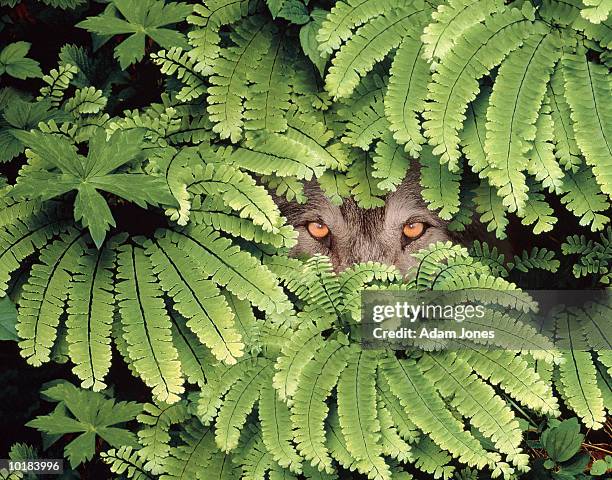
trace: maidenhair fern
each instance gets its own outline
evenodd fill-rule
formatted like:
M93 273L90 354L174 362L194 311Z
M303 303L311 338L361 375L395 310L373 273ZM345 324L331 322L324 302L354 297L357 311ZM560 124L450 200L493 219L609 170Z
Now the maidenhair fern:
M611 24L609 0L545 0L538 2L487 0L339 0L335 2L292 0L209 0L181 3L162 0L110 0L102 7L80 0L0 1L11 13L0 20L0 35L11 40L0 49L0 283L1 323L29 365L68 361L79 387L64 382L45 387L43 398L58 405L29 424L48 435L70 435L60 440L73 469L97 455L120 479L331 479L361 476L372 479L520 477L534 466L528 436L538 423L574 414L585 428L603 433L612 408L609 306L604 302L555 310L550 331L540 331L528 321L538 304L518 283L548 287L557 281L594 289L609 286L612 266L610 203L612 196ZM380 208L408 174L426 204L462 239L483 228L501 240L520 238L522 247L512 252L481 237L468 248L448 241L432 244L414 254L416 266L405 278L393 267L368 261L337 273L324 255L300 261L287 255L298 239L271 195L305 204L310 186L317 183L335 206L351 196L361 209ZM462 343L460 350L403 351L362 348L361 297L362 290L406 292L481 291L495 338ZM58 53L58 62L38 62L40 46L16 39L28 34L15 29L30 18L32 4L61 17L92 39L89 45L65 44ZM146 404L114 401L124 394L113 372L122 360L142 387ZM464 327L483 327L467 318Z

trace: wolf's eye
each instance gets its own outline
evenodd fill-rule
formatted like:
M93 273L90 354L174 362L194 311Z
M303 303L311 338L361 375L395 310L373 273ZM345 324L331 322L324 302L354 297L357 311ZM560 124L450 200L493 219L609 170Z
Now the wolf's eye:
M403 227L403 234L407 239L412 240L416 240L424 233L426 229L426 225L422 222L413 222L411 223L406 223Z
M310 235L316 239L323 239L328 236L330 232L328 226L323 223L317 222L309 222L307 225L307 229Z

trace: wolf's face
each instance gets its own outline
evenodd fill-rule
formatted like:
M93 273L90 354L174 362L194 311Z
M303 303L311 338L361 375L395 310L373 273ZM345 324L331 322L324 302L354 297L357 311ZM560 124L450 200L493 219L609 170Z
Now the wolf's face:
M427 207L421 196L418 173L411 170L401 185L386 197L384 207L369 209L360 208L353 199L346 199L340 207L331 204L314 180L305 184L305 192L308 199L307 203L301 204L277 200L282 213L299 233L298 243L291 252L294 256L305 255L309 256L318 253L329 256L336 271L341 271L355 263L370 261L375 261L397 266L403 274L418 263L412 254L432 243L439 241L451 240L462 243L480 236L473 228L460 236L449 231L447 222L441 219Z

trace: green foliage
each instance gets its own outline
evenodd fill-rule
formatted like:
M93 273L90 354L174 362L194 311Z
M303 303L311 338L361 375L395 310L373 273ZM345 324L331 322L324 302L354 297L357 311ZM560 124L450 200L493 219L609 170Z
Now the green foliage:
M126 68L131 64L142 59L145 52L145 41L148 36L164 48L185 47L186 43L184 36L175 30L165 27L183 21L192 10L190 5L182 3L166 3L159 0L114 0L104 12L104 13L96 17L90 17L76 25L99 35L131 34L115 48L115 56L119 61L122 68ZM124 18L119 18L118 13Z
M17 333L15 326L17 321L17 312L14 304L10 300L9 298L5 297L0 302L0 340L9 340L16 341L18 340Z
M107 192L143 207L150 205L170 204L174 201L159 177L142 175L137 182L133 181L138 172L128 173L116 172L140 156L142 145L142 132L135 130L127 132L116 132L108 138L106 131L99 129L91 140L87 158L80 156L68 140L39 132L25 133L19 132L15 134L29 149L31 153L30 159L35 165L30 164L27 175L19 179L12 193L16 196L46 201L74 190L78 191L74 200L74 219L88 229L97 247L101 246L110 227L115 226L115 221L105 198L99 192Z
M66 445L65 452L73 468L83 462L91 459L96 451L96 436L100 437L111 446L137 446L136 437L133 433L116 425L132 421L141 410L142 406L134 402L116 402L99 393L78 389L71 384L63 382L41 391L50 401L59 403L51 414L36 418L27 424L50 435L77 434L76 438Z
M548 287L558 280L577 288L609 286L612 264L610 213L612 159L609 0L519 2L448 0L402 2L395 0L341 0L334 2L291 0L209 0L181 3L159 0L48 0L18 3L4 0L11 13L0 20L0 37L6 40L0 59L0 339L15 342L29 365L67 361L81 388L61 382L43 391L58 407L29 423L63 447L72 466L102 464L88 461L98 455L116 477L154 480L344 478L398 479L421 478L587 478L586 429L603 432L612 407L607 305L602 303L554 312L553 335L560 349L527 322L538 306L517 282ZM418 266L405 278L393 267L368 261L336 274L328 257L317 256L304 261L287 257L299 237L280 212L271 193L305 203L305 182L317 182L336 206L351 195L361 208L378 208L411 169L427 207L467 238L482 225L497 238L519 237L528 250L512 252L481 237L468 248L448 242L432 244L413 255ZM361 293L364 289L486 292L488 321L499 335L454 351L369 350L361 348ZM27 56L40 39L20 27L33 13L82 28L86 44L65 43L55 60L34 55L46 69ZM144 405L113 400L133 393L113 374L124 360ZM528 442L536 422L549 426L536 446ZM603 459L592 463L589 475L603 475L608 464ZM547 454L549 462L535 460L532 447ZM555 417L577 416L558 424Z
M26 57L31 45L29 42L15 42L4 47L0 52L0 75L5 73L15 78L24 79L31 77L42 77L42 72L37 61Z

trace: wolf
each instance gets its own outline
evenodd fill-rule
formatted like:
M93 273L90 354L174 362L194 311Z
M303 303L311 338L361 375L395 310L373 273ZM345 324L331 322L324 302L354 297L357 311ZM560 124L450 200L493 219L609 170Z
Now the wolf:
M274 198L281 212L298 232L298 243L289 253L293 256L311 256L318 253L329 256L335 271L340 272L356 263L374 261L396 266L404 275L419 262L412 254L433 243L447 240L466 245L477 239L483 241L491 240L483 225L475 219L462 233L449 230L449 221L444 220L428 208L421 195L420 174L417 169L411 169L396 190L386 196L384 206L370 209L360 208L353 198L346 198L341 206L332 205L314 179L303 184L307 202L302 204L279 197Z

